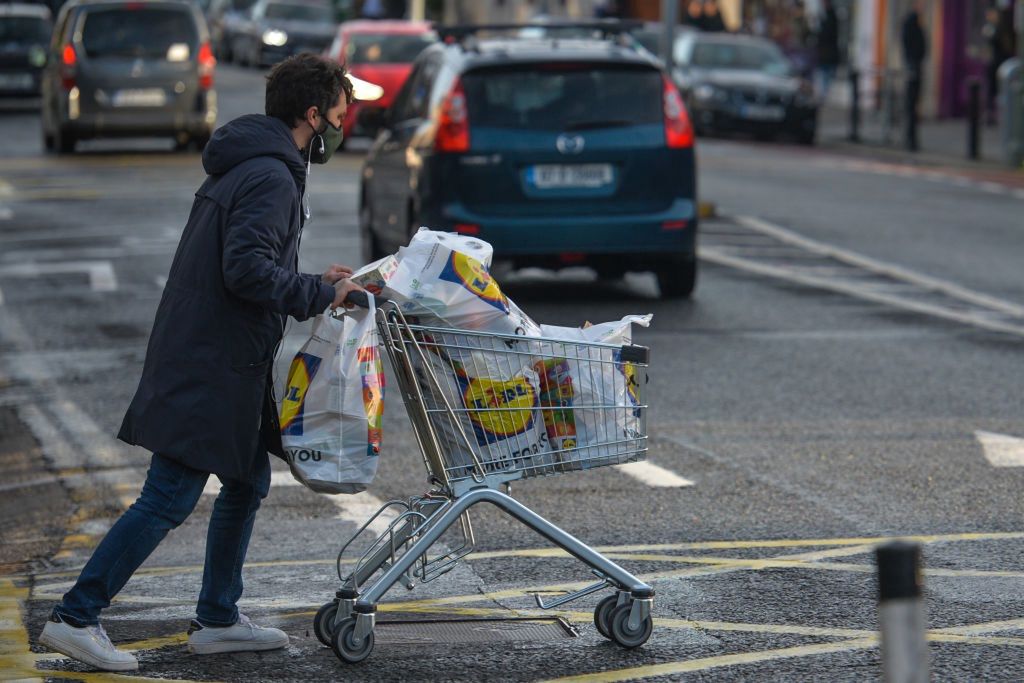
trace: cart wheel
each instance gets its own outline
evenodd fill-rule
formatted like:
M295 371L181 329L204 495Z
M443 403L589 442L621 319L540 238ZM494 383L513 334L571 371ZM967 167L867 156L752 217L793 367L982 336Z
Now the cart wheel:
M618 597L618 593L607 596L601 600L596 607L594 613L594 624L600 634L605 638L612 639L610 628L610 616L612 612L617 605Z
M356 622L355 617L350 617L338 624L332 638L332 646L335 653L340 659L348 663L357 663L362 661L370 655L374 646L374 634L372 630L361 643L356 644L353 639Z
M321 643L328 647L332 647L332 640L334 625L338 607L337 600L323 605L316 613L313 624L316 636Z
M630 630L628 623L632 605L628 603L617 607L612 611L609 622L612 640L622 647L630 649L643 645L649 638L653 629L653 621L651 616L647 616L637 630Z

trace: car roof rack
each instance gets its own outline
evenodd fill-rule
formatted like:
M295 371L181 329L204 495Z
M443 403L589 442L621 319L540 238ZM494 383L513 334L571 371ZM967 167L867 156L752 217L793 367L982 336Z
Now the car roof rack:
M592 30L600 33L602 38L618 37L643 26L643 22L635 20L612 20L603 20L560 22L510 23L468 25L434 26L441 40L445 44L462 43L468 38L472 38L482 32L501 32L532 29L542 29L550 33L575 30ZM549 37L557 39L557 35Z

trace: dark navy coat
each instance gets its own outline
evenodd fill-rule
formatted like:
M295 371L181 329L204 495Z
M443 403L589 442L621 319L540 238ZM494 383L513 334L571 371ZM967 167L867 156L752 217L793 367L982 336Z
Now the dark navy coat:
M231 479L250 480L270 452L282 455L272 378L274 352L281 339L286 314L302 321L324 310L333 301L334 288L313 275L297 273L298 242L302 223L301 199L305 181L305 165L286 124L264 115L247 115L218 128L203 153L203 165L209 177L199 189L176 252L152 330L141 380L118 435L121 440L161 454L190 467Z

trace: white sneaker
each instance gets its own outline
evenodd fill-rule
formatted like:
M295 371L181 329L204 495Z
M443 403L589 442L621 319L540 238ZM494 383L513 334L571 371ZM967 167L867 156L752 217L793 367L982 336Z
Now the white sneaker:
M286 647L289 643L289 638L281 629L257 626L244 614L239 613L238 622L230 627L216 627L204 626L194 619L188 631L188 650L195 654L209 654L235 652L272 650Z
M76 628L62 621L47 621L38 642L55 651L80 661L98 669L109 671L133 671L139 668L138 660L132 655L119 650L113 645L102 626L98 625Z

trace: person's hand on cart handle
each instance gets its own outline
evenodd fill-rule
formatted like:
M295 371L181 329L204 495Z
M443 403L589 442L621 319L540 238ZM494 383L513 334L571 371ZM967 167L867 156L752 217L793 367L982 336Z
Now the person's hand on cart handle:
M352 292L364 292L365 290L360 286L347 278L342 278L333 283L335 290L335 296L330 308L335 309L342 305L347 309L351 309L355 307L355 303L346 300Z
M350 277L354 271L351 267L338 264L332 264L323 274L321 277L322 281L328 284L333 285L340 280Z

